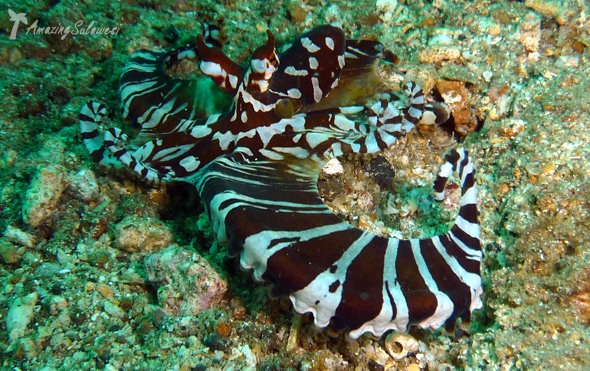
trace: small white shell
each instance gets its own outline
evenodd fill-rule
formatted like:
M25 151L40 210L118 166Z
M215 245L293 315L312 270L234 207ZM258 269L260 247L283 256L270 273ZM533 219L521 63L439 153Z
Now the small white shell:
M385 340L385 347L389 355L393 358L398 360L404 358L410 353L417 351L419 347L418 341L410 335L402 333L390 333Z

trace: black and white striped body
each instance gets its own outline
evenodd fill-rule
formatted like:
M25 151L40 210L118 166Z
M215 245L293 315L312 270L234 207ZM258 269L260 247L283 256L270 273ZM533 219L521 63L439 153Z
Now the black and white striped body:
M326 160L350 153L375 153L391 147L400 135L412 129L427 112L436 117L440 108L427 103L420 88L411 82L404 87L407 103L398 109L390 101L380 100L368 106L334 107L329 93L346 94L336 89L341 81L353 79L358 72L373 67L379 58L392 58L379 43L368 41L354 42L345 40L341 29L323 25L301 36L283 54L277 55L272 34L268 33L268 43L255 51L249 68L243 69L232 62L218 49L207 46L201 39L192 48L148 58L149 51L133 57L123 73L121 93L126 115L131 115L142 128L141 135L155 138L132 152L125 145L126 139L117 128L105 132L104 143L99 139L97 125L106 112L102 106L90 102L81 112L81 128L84 142L97 161L107 152L149 181L180 180L195 184L207 208L220 241L230 243L230 254L239 255L242 267L253 270L255 280L270 282L275 295L289 295L296 312L312 312L316 326L348 331L353 339L366 332L378 337L390 330L405 331L410 324L433 328L444 325L451 329L458 318L469 320L471 311L482 307L480 268L482 256L477 210L477 193L473 173L473 164L463 149L454 150L447 157L435 186L436 198L441 199L446 181L453 171L458 171L461 179L462 195L459 216L448 234L425 239L403 240L381 237L351 226L334 215L323 203L318 193L317 178ZM234 96L231 111L204 118L187 96L176 97L175 92L182 83L161 75L161 65L171 58L194 56L200 57L202 71L227 93ZM165 100L155 98L160 89Z
M248 164L247 155L237 152L230 156L220 158L207 166L201 176L195 178L195 183L206 204L220 241L230 241L230 254L239 255L242 267L253 270L255 280L271 282L274 295L289 295L297 312L313 312L316 326L324 327L331 323L333 330L349 329L351 337L355 338L367 331L378 337L388 330L404 331L409 324L418 324L422 327L436 328L446 323L451 327L458 317L468 321L471 310L481 307L479 265L482 255L479 239L479 228L475 214L476 190L470 181L472 174L472 164L462 149L451 154L460 160L450 166L457 166L462 179L464 196L457 223L447 234L427 239L403 240L381 237L351 226L334 215L320 199L317 189L318 164L314 161L300 161L293 165L287 162L263 161Z

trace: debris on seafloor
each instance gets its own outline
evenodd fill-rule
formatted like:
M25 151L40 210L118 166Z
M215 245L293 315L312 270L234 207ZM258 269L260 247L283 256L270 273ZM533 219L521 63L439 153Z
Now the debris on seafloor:
M145 258L145 264L148 281L157 287L157 294L159 305L167 314L175 316L188 316L195 315L205 309L213 307L221 301L227 289L227 283L211 266L202 256L190 250L173 245L166 249L153 253Z
M6 326L10 341L13 342L23 337L26 329L33 319L34 315L34 308L37 303L39 296L36 292L34 292L24 297L18 298L13 301L6 315Z
M158 251L168 247L173 241L173 237L171 232L161 220L155 218L145 217L138 217L134 215L129 215L114 226L114 236L117 247L129 253L142 254Z
M26 195L26 202L23 207L23 216L24 222L34 228L39 226L52 217L62 194L65 188L65 174L63 168L52 166L40 168Z

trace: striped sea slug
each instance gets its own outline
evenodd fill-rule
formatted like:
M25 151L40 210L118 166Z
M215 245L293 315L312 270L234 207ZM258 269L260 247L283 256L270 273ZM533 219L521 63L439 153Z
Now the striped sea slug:
M231 61L222 51L200 36L195 44L169 51L141 51L133 54L122 73L120 92L126 118L141 128L139 135L148 140L134 151L125 146L126 137L117 127L99 135L99 125L107 110L102 104L90 102L80 112L82 138L92 157L98 161L116 159L149 181L185 181L196 187L206 207L219 240L228 243L228 254L239 256L241 267L252 270L255 281L271 282L273 295L288 295L297 313L313 313L315 325L357 338L367 332L378 338L390 330L405 331L412 323L424 328L454 327L457 319L469 320L472 311L482 307L480 268L482 256L473 163L462 147L449 152L434 185L434 199L442 200L447 178L456 170L460 175L462 192L458 217L448 233L430 238L403 240L378 236L354 227L334 215L323 203L318 193L317 178L328 159L352 153L376 153L392 146L398 137L424 121L440 123L450 118L443 103L428 102L419 86L409 82L404 88L407 104L401 106L385 100L370 105L340 107L356 78L375 67L380 59L391 61L396 58L377 41L347 41L341 28L326 25L314 29L298 38L279 55L271 31L266 44L255 51L246 69ZM233 104L227 112L206 117L195 100L195 81L172 79L164 68L184 58L198 59L201 71L233 98Z

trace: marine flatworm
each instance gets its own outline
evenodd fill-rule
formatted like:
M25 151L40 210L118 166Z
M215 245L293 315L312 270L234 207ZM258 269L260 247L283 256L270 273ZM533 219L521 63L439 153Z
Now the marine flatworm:
M428 102L419 86L409 82L404 88L407 104L399 107L384 99L368 106L338 107L339 97L348 94L346 86L364 71L374 68L380 59L391 60L395 57L378 42L346 40L342 29L326 25L314 29L298 38L279 55L270 31L266 45L255 50L248 66L244 68L233 62L219 49L200 36L195 44L173 50L138 52L132 55L122 74L120 92L125 118L142 128L139 134L149 140L133 151L126 146L126 137L117 127L99 135L99 125L107 111L102 104L89 102L80 113L82 138L93 157L100 162L113 157L149 181L182 181L194 184L206 206L219 241L229 243L229 255L240 255L241 267L252 270L255 281L271 282L273 295L288 295L297 313L313 313L315 325L337 331L345 330L354 339L366 332L378 337L390 330L404 331L413 323L425 328L454 327L457 319L469 320L472 310L482 308L480 266L482 256L473 163L463 148L450 151L434 185L435 199L442 200L447 178L455 171L459 173L462 190L459 215L448 233L430 238L403 240L378 236L350 225L333 214L323 203L318 193L317 180L322 167L329 159L351 153L375 153L388 148L402 135L424 119L439 122L449 119L444 103ZM205 117L195 98L196 81L174 79L165 73L165 67L185 58L198 58L201 71L234 99L228 112Z

